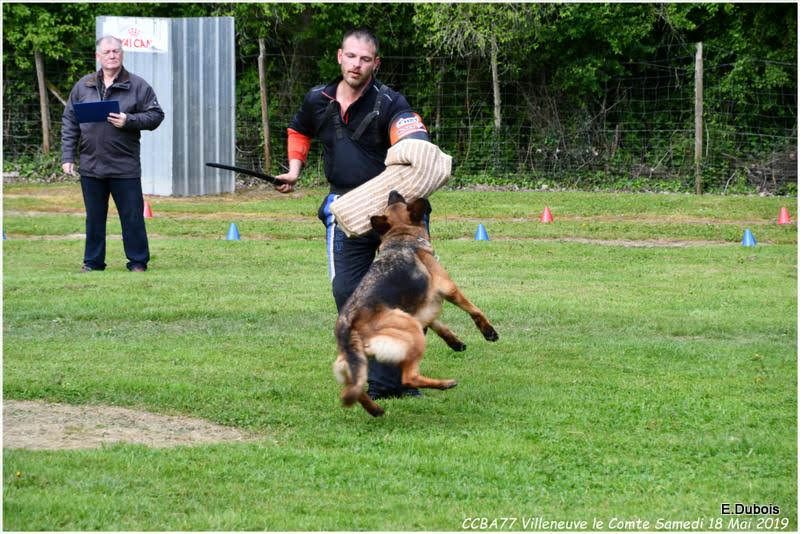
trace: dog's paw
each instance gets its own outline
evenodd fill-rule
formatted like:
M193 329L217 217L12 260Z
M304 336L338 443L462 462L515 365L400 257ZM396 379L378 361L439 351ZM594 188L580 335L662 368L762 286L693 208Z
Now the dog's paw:
M352 386L352 385L344 388L341 393L341 400L344 407L350 407L358 400L362 393L362 390L357 386Z
M482 331L482 335L483 334L485 339L491 342L495 342L499 339L499 335L498 334L494 329L493 327L489 326L488 328Z
M462 341L458 340L453 342L448 343L448 346L453 350L457 352L461 352L466 350L467 346Z
M444 381L440 389L445 390L453 388L457 386L457 381L455 380L448 380Z
M372 416L375 417L379 417L383 416L385 412L384 410L380 405L374 404L374 406L367 409L368 413Z

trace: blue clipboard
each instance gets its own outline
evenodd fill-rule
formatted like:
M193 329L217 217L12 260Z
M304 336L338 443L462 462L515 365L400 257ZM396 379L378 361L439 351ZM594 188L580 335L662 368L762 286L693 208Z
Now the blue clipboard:
M100 122L106 122L109 113L120 113L119 101L113 100L107 100L103 101L78 103L72 105L79 123Z

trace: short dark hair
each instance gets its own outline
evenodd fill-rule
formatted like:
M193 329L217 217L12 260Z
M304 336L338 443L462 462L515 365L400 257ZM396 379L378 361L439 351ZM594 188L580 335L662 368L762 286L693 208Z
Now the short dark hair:
M356 28L352 28L346 31L342 39L342 46L344 41L351 37L356 37L357 39L370 41L374 45L375 51L375 55L379 56L379 40L375 34L371 29L364 27L360 27Z

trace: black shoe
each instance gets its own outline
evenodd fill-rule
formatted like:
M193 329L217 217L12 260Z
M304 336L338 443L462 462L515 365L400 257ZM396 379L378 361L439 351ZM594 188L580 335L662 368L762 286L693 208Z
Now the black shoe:
M147 270L145 266L139 265L134 265L129 268L130 273L131 272L144 272Z
M421 397L422 393L416 388L404 388L400 390L368 390L368 396L373 400L412 397Z

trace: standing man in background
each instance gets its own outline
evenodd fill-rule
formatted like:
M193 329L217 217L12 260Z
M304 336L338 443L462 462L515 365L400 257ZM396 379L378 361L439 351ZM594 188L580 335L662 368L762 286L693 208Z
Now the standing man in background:
M124 249L128 260L127 269L133 272L146 272L150 256L144 218L144 203L141 180L140 145L141 130L155 130L163 120L164 114L150 85L141 78L127 71L123 65L122 42L114 36L104 36L96 41L96 57L101 66L100 70L83 77L73 87L62 117L62 169L66 174L75 175L75 153L80 152L78 168L86 212L86 240L82 272L106 269L106 225L109 201L109 196L113 197L120 218ZM114 100L119 102L120 113L110 113L104 122L78 122L73 104Z
M322 142L325 173L330 185L330 192L322 203L318 215L326 226L329 275L337 309L341 310L373 262L380 240L376 234L347 238L328 208L333 200L373 178L385 170L385 159L390 146L405 138L429 140L427 130L418 114L414 113L404 96L376 80L375 75L380 65L378 40L372 32L364 28L346 31L337 54L342 76L328 84L312 88L305 97L300 109L293 118L288 129L289 172L276 177L285 182L276 189L284 193L291 192L301 173L313 138ZM370 359L368 370L368 394L373 399L402 396L419 396L419 390L402 387L400 369Z

